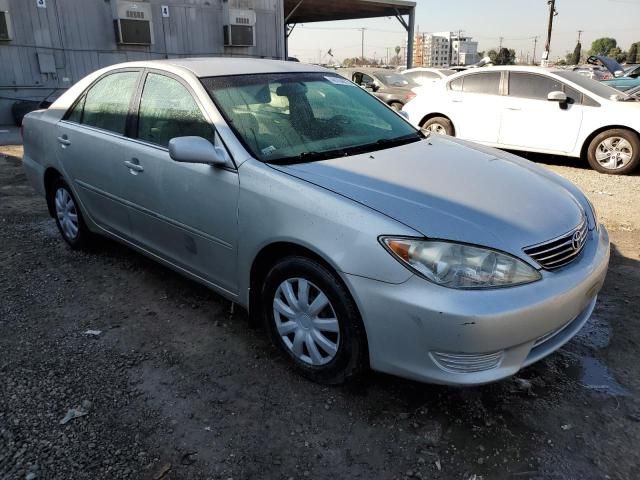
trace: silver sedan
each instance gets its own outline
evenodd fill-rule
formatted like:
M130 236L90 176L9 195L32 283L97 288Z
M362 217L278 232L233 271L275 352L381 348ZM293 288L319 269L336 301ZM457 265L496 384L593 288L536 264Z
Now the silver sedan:
M96 234L111 237L205 285L249 310L251 317L262 321L274 342L297 370L317 382L339 383L369 368L421 381L461 385L481 384L499 380L550 354L572 338L589 319L605 277L609 256L609 237L587 199L573 184L523 159L495 150L437 134L425 135L371 95L329 70L295 63L240 59L178 59L116 65L89 75L66 92L49 109L28 114L24 122L24 168L31 183L43 196L64 240L74 249L86 247Z

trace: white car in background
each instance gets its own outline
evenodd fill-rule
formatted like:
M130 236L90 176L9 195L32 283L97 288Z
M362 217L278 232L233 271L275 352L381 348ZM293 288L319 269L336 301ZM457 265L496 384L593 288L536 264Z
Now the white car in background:
M404 76L408 77L420 86L430 86L456 73L455 71L447 69L442 69L422 67L418 67L400 72Z
M515 150L564 155L586 159L593 169L604 173L629 174L640 165L640 103L636 98L571 71L530 67L487 67L458 73L431 89L420 94L403 108L412 123L428 131L449 135L495 147Z

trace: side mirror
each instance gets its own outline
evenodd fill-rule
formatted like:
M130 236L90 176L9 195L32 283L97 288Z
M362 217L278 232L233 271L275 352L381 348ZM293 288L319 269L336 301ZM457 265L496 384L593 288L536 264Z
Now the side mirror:
M169 145L169 155L175 162L187 163L206 164L214 166L226 166L228 163L228 158L226 153L222 147L216 147L209 141L201 137L193 136L187 136L183 137L177 137L170 140Z
M568 102L568 98L566 94L564 92L560 91L553 91L548 94L548 101L563 103L567 103Z
M368 89L373 90L371 91L375 92L380 88L373 82L368 82L370 83L365 84L365 88Z
M625 72L621 70L618 70L614 72L614 76L615 78L619 78L624 76Z

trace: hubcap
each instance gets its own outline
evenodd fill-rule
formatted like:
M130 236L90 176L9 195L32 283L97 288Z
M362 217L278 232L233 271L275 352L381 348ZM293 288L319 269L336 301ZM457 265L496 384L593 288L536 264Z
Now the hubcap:
M605 169L614 170L622 168L629 164L633 157L633 148L630 142L623 138L614 136L605 139L596 147L595 157L598 163Z
M300 278L292 278L286 280L277 288L273 302L273 312L277 330L282 340L289 350L300 360L310 365L317 366L327 364L336 356L340 340L340 331L338 319L328 297L315 285L307 280Z
M64 235L70 240L73 240L77 238L79 230L78 216L76 207L72 197L65 188L59 188L55 195L55 205L56 215Z
M445 135L446 135L446 128L442 125L438 123L434 123L422 129L425 130L423 131Z

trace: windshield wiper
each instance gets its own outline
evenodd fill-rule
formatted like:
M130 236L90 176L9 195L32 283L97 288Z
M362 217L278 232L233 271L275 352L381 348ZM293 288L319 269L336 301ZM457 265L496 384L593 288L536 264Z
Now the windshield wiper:
M349 154L357 154L366 153L383 149L390 148L416 142L425 138L423 134L416 132L416 134L390 139L387 138L379 139L371 143L353 147L346 149Z
M341 149L337 150L334 150L323 152L314 151L304 152L296 156L279 158L271 160L266 159L264 163L268 163L280 165L286 165L302 163L307 163L315 161L337 158L346 155L345 151Z

